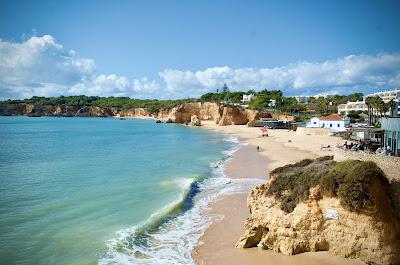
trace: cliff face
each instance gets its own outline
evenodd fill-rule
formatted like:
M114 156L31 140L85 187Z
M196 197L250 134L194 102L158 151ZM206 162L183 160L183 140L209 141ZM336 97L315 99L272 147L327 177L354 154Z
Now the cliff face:
M147 110L143 108L133 108L131 109L121 110L118 114L118 116L123 117L128 117L132 118L137 117L145 117L150 116L150 112Z
M254 123L254 120L259 118L259 111L248 110L236 107L227 107L221 106L215 103L208 103L194 102L183 104L170 110L166 109L162 109L156 113L150 113L147 109L143 108L120 109L116 108L102 108L91 106L87 107L65 106L52 106L48 105L44 106L29 104L5 104L0 107L0 114L17 115L29 115L56 116L60 115L75 116L114 117L152 117L158 119L168 120L173 123L191 123L191 117L195 115L200 120L212 120L221 126L230 125L241 125Z
M168 116L172 123L189 123L191 120L191 116L195 115L201 120L213 120L217 123L220 119L222 114L222 107L215 103L210 103L206 102L206 103L197 102L195 103L186 103L172 109Z
M258 111L239 108L225 107L224 106L222 116L218 124L221 126L232 125L245 125L247 124L251 126L257 118L258 120L259 118L259 113Z
M41 105L25 104L8 104L3 106L1 110L1 114L18 115L41 115L45 116L48 115L52 115L57 116L57 115L80 116L93 116L97 117L102 116L118 116L119 110L115 108L101 108L92 106L88 107L66 106L62 105L62 106Z
M373 202L367 205L357 212L348 210L337 197L324 196L319 185L310 188L308 198L297 204L292 212L288 213L282 210L280 203L269 191L272 187L273 180L269 183L255 187L249 195L247 203L251 213L245 224L245 232L237 243L237 247L241 248L256 247L273 250L288 255L293 255L303 252L327 250L334 254L350 258L358 258L367 263L388 264L400 264L400 230L399 222L394 213L387 190L378 179L372 178L367 189L372 194Z

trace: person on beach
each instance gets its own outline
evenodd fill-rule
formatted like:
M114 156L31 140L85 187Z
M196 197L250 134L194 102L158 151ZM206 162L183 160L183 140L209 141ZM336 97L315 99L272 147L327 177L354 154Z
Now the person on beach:
M257 146L257 152L259 152L260 148L261 147Z
M268 126L265 126L259 130L263 131L262 132L262 137L267 136L268 138Z

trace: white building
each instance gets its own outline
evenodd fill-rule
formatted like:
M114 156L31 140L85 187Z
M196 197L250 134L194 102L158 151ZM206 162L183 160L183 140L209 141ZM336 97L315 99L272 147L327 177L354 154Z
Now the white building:
M368 107L365 102L366 101L357 101L353 102L349 101L345 104L342 104L338 105L338 114L340 114L343 112L344 112L346 116L350 111L368 111Z
M267 105L270 107L276 107L276 101L277 100L271 99L269 104Z
M295 96L296 99L298 103L303 104L307 104L308 102L308 98L310 97L306 96Z
M394 90L383 91L374 93L364 96L364 102L367 97L371 97L378 96L382 98L384 102L388 102L393 99L394 101L399 102L400 100L400 89L392 89Z
M368 111L368 107L365 102L366 98L369 97L373 97L378 96L382 98L385 103L386 103L393 99L395 102L399 103L400 101L400 89L397 89L393 90L378 92L364 96L362 101L350 102L350 101L345 104L340 104L338 107L338 112L339 114L343 112L347 115L350 111ZM400 109L400 105L398 105L398 109Z
M322 97L326 99L333 97L335 94L321 93L315 95L312 97L317 98Z
M250 101L251 100L255 98L256 96L253 94L243 94L243 96L242 100L241 100L243 104L248 104Z
M319 93L321 94L317 94L313 96L294 96L298 102L299 103L303 104L307 104L309 99L310 98L312 97L316 99L320 97L326 98L326 99L330 98L334 96L333 94L323 93Z
M307 127L316 128L328 128L333 132L338 132L345 131L347 126L350 122L350 120L341 116L337 114L331 114L333 115L318 117L313 117L307 125Z

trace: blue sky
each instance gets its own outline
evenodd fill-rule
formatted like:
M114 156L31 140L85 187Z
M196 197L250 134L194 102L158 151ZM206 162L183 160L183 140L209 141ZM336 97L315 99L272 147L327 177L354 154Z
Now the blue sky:
M400 86L400 1L192 1L4 1L0 0L0 56L0 98L28 97L35 94L49 96L63 94L125 95L142 98L156 98L196 96L208 91L214 91L227 82L232 90L247 89L279 88L289 95L314 93L327 91L343 93L357 91L366 92ZM36 74L31 77L27 72Z

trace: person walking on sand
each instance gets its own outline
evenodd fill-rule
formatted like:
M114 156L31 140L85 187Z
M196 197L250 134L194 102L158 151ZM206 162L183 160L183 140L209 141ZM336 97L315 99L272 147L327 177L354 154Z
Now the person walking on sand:
M257 152L259 152L260 148L261 147L257 146Z

